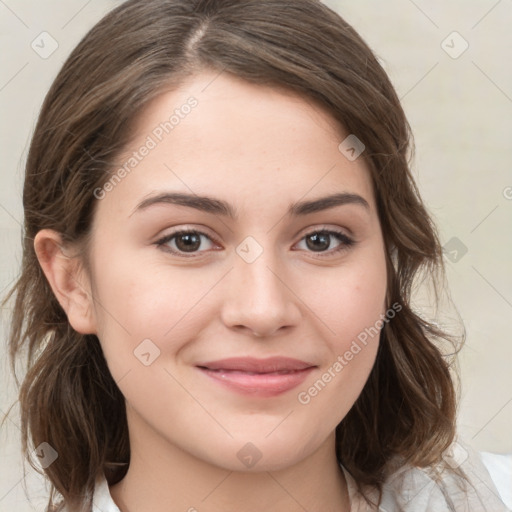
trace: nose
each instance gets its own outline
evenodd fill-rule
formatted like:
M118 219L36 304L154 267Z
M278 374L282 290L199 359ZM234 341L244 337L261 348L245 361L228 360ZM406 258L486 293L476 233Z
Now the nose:
M225 285L227 291L222 307L221 317L225 326L240 333L246 332L253 336L268 337L292 328L298 325L301 317L300 301L297 295L291 273L286 271L273 255L271 250L265 250L256 260L250 263L239 257L235 257L234 268L229 272L227 281Z

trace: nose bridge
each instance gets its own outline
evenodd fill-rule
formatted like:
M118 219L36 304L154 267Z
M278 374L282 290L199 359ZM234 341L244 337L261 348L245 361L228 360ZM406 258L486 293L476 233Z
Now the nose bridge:
M223 320L228 327L246 328L261 335L269 335L284 326L290 326L295 324L300 316L295 297L286 284L287 278L284 272L284 266L280 264L278 255L272 247L263 247L254 239L248 237L237 247L234 259L234 268L230 274L229 291L228 296L223 306Z

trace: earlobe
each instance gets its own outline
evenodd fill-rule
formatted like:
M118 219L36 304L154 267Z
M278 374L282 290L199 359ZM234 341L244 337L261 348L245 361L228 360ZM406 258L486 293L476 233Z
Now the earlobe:
M96 334L96 327L90 282L85 272L78 256L72 256L70 249L66 248L59 233L48 229L43 229L37 233L34 239L34 249L40 265L57 299L64 310L73 329L82 334Z

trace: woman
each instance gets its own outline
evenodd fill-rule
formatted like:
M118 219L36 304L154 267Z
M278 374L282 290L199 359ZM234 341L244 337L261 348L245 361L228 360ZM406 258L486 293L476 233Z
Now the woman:
M367 45L343 19L316 0L283 1L277 0L130 0L111 12L90 31L67 60L46 97L30 146L24 188L25 234L22 275L12 291L16 298L10 343L13 362L24 347L29 347L30 364L20 392L24 449L29 439L36 449L32 455L53 484L48 509L64 510L103 510L288 510L506 510L485 469L469 448L455 441L456 397L448 359L439 346L450 337L411 309L411 288L421 274L442 281L443 261L438 237L408 169L410 130L392 85Z

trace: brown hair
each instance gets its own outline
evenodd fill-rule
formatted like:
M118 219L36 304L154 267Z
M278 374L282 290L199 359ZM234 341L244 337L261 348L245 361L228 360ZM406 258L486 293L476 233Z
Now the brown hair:
M348 133L356 135L367 146L363 155L371 172L386 249L388 276L387 305L398 302L403 310L383 327L376 361L363 391L336 431L337 458L362 487L369 484L381 491L391 459L426 468L437 463L455 435L456 394L450 371L451 358L442 354L438 341L456 345L455 339L412 309L411 293L420 273L437 281L444 279L443 255L436 230L421 199L409 168L412 151L410 128L392 84L369 47L340 16L316 0L129 0L112 11L90 30L68 58L46 96L30 145L23 192L24 224L22 273L5 300L15 296L10 338L11 366L26 348L27 368L20 390L22 441L26 457L28 440L35 446L47 441L58 453L58 460L44 470L51 483L50 511L59 492L70 510L78 509L93 492L96 477L104 472L110 485L120 481L126 473L130 457L124 398L110 374L96 336L75 333L51 289L36 258L33 241L37 232L45 227L61 233L64 242L81 245L84 266L96 200L92 192L110 178L116 157L130 142L132 124L145 105L163 91L178 87L184 78L204 68L229 73L253 83L285 87L323 105Z

